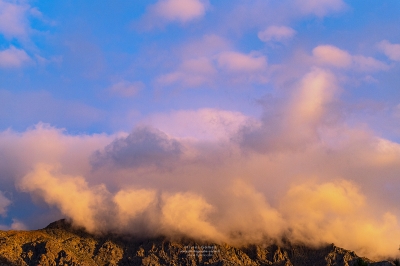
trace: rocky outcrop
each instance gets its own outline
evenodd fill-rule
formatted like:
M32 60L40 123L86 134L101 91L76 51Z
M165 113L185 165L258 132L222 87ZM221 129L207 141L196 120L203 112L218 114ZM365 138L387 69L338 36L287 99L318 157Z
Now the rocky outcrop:
M225 266L232 265L243 265L306 266L319 265L336 266L342 265L351 266L366 265L383 266L396 265L391 261L374 262L367 259L358 257L354 252L337 247L333 244L318 248L312 248L301 245L293 245L289 243L279 246L274 244L265 246L253 245L239 248L223 244L217 244L188 240L172 241L162 237L151 239L138 239L116 235L98 236L90 234L81 229L74 228L64 219L51 224L42 230L30 231L0 231L0 265L39 265L43 266L54 265L80 265L84 266L99 265L213 265Z

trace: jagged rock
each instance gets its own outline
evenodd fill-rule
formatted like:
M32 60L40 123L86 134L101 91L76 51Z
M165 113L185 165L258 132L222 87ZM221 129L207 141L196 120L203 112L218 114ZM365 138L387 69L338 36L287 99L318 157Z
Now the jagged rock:
M61 220L52 223L43 229L32 231L0 231L0 265L24 266L29 265L40 266L67 265L79 266L110 265L192 265L223 266L243 265L302 266L342 266L356 266L360 265L389 266L396 265L390 261L374 262L366 258L360 258L353 252L337 247L333 244L318 248L313 248L302 245L294 245L287 243L281 246L273 244L267 246L251 245L239 248L223 244L208 243L191 240L172 241L162 237L151 239L138 239L125 236L112 235L102 236L89 234L82 228L75 228L67 220Z

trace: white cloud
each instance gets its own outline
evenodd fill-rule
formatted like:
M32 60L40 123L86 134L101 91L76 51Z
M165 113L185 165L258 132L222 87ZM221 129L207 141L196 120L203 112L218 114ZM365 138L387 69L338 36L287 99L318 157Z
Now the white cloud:
M5 50L0 51L0 67L7 68L18 68L23 66L31 61L31 59L25 51L21 49L16 48L12 45L11 47Z
M27 19L26 14L29 9L29 6L25 4L19 4L7 1L0 0L0 33L4 35L8 39L15 37L25 37L28 33L29 28Z
M393 44L386 40L384 40L379 43L378 44L378 48L390 59L394 61L400 61L400 44Z
M157 17L160 17L168 21L172 21L187 22L194 19L202 17L205 13L208 5L208 1L196 0L159 0L156 4L150 7L151 13Z
M144 88L144 84L141 82L131 82L123 80L121 81L116 83L112 85L109 89L109 91L113 94L124 97L131 97L135 96L138 92Z
M263 31L258 32L258 37L261 41L265 42L274 41L280 42L293 37L296 33L296 31L289 27L285 26L271 26L269 27Z
M376 71L385 70L389 69L389 66L382 62L373 58L360 55L352 55L346 51L340 49L334 46L330 45L320 45L313 49L312 53L317 63L319 64L331 66L339 68L350 68L359 71Z

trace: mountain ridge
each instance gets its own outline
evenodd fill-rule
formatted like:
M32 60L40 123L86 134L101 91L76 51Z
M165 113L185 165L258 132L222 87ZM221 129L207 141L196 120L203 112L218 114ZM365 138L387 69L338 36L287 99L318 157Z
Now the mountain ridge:
M0 265L34 266L67 265L79 266L106 265L189 265L248 265L303 266L315 265L338 266L342 265L351 266L365 265L378 266L387 266L398 265L398 261L385 261L375 262L367 258L359 257L355 252L344 249L331 244L316 248L288 242L281 244L248 245L243 247L236 247L225 244L219 244L189 239L171 240L162 236L154 238L137 238L129 236L123 236L116 234L98 235L90 234L82 228L75 227L69 222L63 219L52 223L43 229L28 231L0 231Z

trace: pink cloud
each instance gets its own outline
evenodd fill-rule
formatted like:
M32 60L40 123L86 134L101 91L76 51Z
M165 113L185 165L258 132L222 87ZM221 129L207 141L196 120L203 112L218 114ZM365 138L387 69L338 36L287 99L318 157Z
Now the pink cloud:
M184 87L196 87L205 84L210 83L216 71L212 63L209 58L203 57L198 58L186 60L180 65L176 71L166 74L162 75L157 79L157 83L161 85L170 85L175 83L179 83Z
M26 12L29 10L29 6L24 4L18 4L11 2L0 0L0 33L4 34L4 36L8 39L15 37L25 37L28 33L28 29L29 29L27 20L26 16Z
M299 10L305 14L313 14L317 16L322 17L332 12L336 12L342 10L346 7L345 3L341 0L294 0L295 4L299 9Z
M267 60L265 56L252 54L245 54L237 52L222 52L217 56L217 60L219 67L229 72L256 72L265 70L267 66Z
M23 66L31 61L31 59L24 50L15 48L16 47L12 46L11 47L5 50L0 51L0 67L7 68L18 68Z
M145 124L150 124L170 135L180 138L185 138L204 141L226 141L245 124L257 123L253 119L238 112L207 108L195 110L186 110L174 111L167 114L154 114L142 121Z
M353 55L353 64L355 68L361 71L375 71L388 70L389 66L386 64L374 58L359 55L355 55L354 57Z
M169 21L187 22L194 19L202 17L205 13L208 4L207 1L197 0L160 0L154 5L150 9L154 16L160 17Z
M378 44L378 48L390 59L394 61L400 61L400 44L393 44L386 40L384 40L379 43Z
M245 54L239 52L228 51L224 52L221 52L215 55L205 56L184 60L177 70L160 76L157 80L157 83L162 86L174 84L180 84L184 87L195 87L206 84L211 85L218 81L226 82L228 80L231 82L265 82L266 80L265 74L267 67L267 60L265 56L253 53ZM235 74L235 78L221 78L224 76L231 76Z
M312 53L318 64L326 65L335 67L340 68L351 68L358 71L376 71L385 70L389 69L389 66L382 62L373 58L360 55L352 55L346 51L340 49L334 46L330 45L320 45L313 49Z
M346 67L350 66L352 62L352 58L350 54L349 53L331 45L320 45L313 49L312 54L313 52L313 55L318 61L319 62L337 67Z
M296 33L296 31L289 27L285 26L271 26L264 30L265 31L260 31L258 34L259 39L264 42L275 41L281 41L292 38Z

